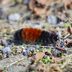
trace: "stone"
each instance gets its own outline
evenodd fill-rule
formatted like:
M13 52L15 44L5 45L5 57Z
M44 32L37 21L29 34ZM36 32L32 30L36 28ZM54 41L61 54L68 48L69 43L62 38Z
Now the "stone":
M50 24L57 24L57 17L53 15L50 15L50 17L49 15L47 19Z
M2 49L4 57L4 58L8 58L11 53L11 48L12 47L8 46Z
M9 22L12 21L19 21L21 16L20 15L19 13L13 13L15 14L10 14L8 17Z

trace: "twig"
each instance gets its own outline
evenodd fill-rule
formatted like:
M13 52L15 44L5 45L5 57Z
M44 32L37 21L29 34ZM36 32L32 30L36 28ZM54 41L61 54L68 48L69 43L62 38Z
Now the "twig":
M69 34L68 34L63 38L65 39L71 35Z
M5 68L8 68L13 65L16 64L16 63L21 61L25 59L23 58L21 59L19 59L19 60L12 63Z

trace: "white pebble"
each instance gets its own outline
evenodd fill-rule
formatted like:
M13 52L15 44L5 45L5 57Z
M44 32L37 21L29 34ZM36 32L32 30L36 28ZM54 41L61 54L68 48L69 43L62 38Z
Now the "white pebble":
M20 15L19 13L14 13L16 14L12 14L8 16L8 19L11 21L19 21L21 16Z

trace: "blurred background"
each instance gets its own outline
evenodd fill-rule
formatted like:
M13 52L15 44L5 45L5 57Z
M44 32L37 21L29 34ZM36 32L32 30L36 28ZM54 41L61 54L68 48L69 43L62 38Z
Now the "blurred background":
M72 72L72 0L0 0L0 72L68 72ZM14 45L14 43L12 42L14 35L14 33L18 30L23 28L35 28L43 30L50 32L56 32L61 40L62 43L62 47L67 51L65 54L57 50L53 47L51 46L47 48L51 48L49 50L45 47L35 46L29 46L22 44L24 45ZM54 54L56 55L60 53L63 55L60 57L53 57L53 62L51 62L51 56L48 56L47 60L43 59L44 62L48 62L48 64L45 64L39 63L36 61L40 59L38 58L42 58L44 54L43 55L42 51L50 51L49 52L54 49ZM31 55L31 50L33 51L35 48L35 53L37 57L35 62L37 63L32 66L30 66L30 61L31 57L28 57L23 55L25 52L26 50L26 56L28 52L29 54L27 55ZM60 42L58 42L57 45L57 47L60 47ZM32 67L34 71L30 71L30 70ZM52 65L50 64L55 63ZM65 45L63 45L64 44L65 42ZM33 57L32 60L34 57L33 55ZM43 50L42 49L43 47ZM40 70L41 68L41 71Z

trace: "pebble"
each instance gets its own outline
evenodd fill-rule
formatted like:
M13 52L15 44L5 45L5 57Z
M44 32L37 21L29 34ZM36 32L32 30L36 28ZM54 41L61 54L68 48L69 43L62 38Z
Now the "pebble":
M31 52L35 50L35 48L33 47L28 47L30 48L26 48L26 50L24 50L23 54L24 52L26 56L27 55Z
M21 53L25 56L27 56L28 55L26 51L27 50L23 50L23 53Z
M15 14L11 14L8 16L8 20L11 21L19 21L21 16L20 15L19 13L13 13Z
M4 57L9 57L9 56L11 53L11 46L6 46L8 47L4 47L2 50L4 55Z
M47 21L51 24L57 24L57 17L53 15L49 15L47 18Z
M48 20L49 24L57 25L55 24L59 24L64 21L61 20L61 19L54 15L50 15L47 17L47 22Z
M59 57L58 56L60 53L61 55L61 51L56 49L53 49L52 52L53 56Z
M9 46L4 48L3 47L3 52L6 53L7 52L11 52L11 50Z

